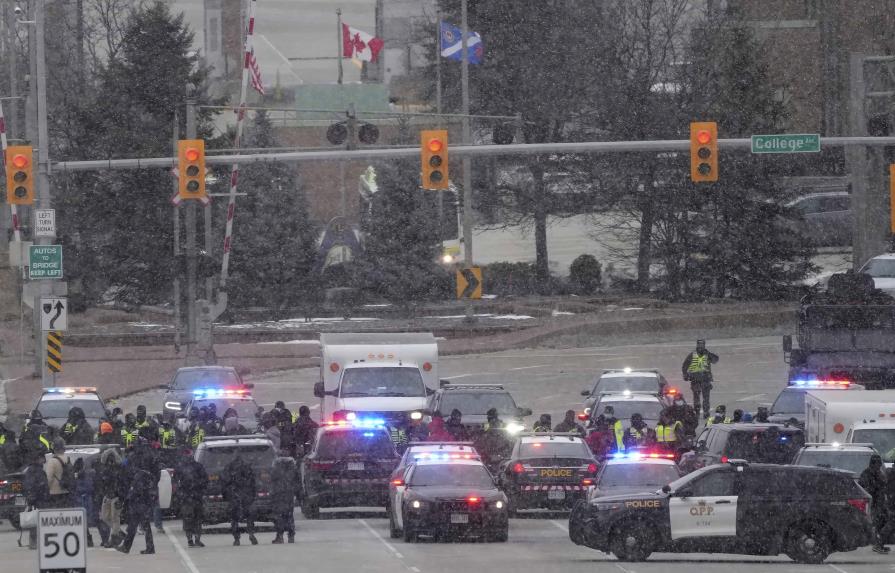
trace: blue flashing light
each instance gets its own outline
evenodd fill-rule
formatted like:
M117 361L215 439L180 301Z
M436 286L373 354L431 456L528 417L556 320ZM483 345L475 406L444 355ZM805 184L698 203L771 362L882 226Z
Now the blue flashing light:
M351 421L351 425L362 428L380 428L385 426L385 420L381 419L375 419L364 418L360 419L356 419Z
M363 435L365 437L372 437L376 434L373 432L364 432Z
M827 379L818 379L797 379L790 382L791 387L792 386L818 388L848 388L851 383L849 380L833 379L825 380Z

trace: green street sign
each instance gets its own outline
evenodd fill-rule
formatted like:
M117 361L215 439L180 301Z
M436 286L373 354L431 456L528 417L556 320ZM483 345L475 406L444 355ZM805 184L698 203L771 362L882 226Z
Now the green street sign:
M820 151L820 134L784 134L780 135L751 135L751 153L756 154L779 153L811 153Z
M32 280L37 279L59 279L63 278L63 258L61 245L31 245L29 248L29 275Z

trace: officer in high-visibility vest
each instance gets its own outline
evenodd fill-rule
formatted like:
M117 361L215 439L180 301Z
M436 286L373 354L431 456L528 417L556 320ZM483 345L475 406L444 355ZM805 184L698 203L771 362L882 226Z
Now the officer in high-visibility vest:
M638 448L644 445L653 438L654 435L643 420L641 413L633 413L631 419L631 426L624 432L623 441L626 449Z
M598 427L604 425L612 438L611 442L613 451L624 452L626 449L624 439L624 429L621 421L614 417L614 408L610 405L606 405L596 424Z
M726 405L720 405L716 407L714 416L711 417L706 420L706 426L710 426L714 424L728 424L732 422L731 418L727 416L726 409Z
M139 429L136 425L136 417L130 413L125 416L125 422L120 431L120 445L126 449L134 446L139 436Z
M660 413L660 418L655 430L656 442L659 447L673 452L684 440L683 423L679 420L674 420L670 412L667 409Z
M703 340L697 340L696 350L688 355L683 362L682 367L683 380L690 382L694 398L693 406L698 416L702 410L707 415L710 411L710 393L713 381L711 365L717 363L719 359L717 355L708 351Z

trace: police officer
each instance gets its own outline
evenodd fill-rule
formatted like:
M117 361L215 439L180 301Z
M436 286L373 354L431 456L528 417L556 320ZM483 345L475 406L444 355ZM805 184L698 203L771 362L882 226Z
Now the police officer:
M182 460L174 475L179 505L179 511L183 524L183 529L187 538L188 547L204 547L204 543L201 541L204 497L209 481L207 473L204 467L192 457L191 452L188 448L183 453Z
M720 405L716 407L715 412L713 416L707 419L706 426L710 426L714 424L728 424L732 422L731 418L727 416L726 411L726 405Z
M293 425L293 438L297 448L309 447L316 435L317 429L320 426L310 417L310 408L306 405L301 405L298 411L298 416ZM298 450L301 456L305 452Z
M159 456L163 467L170 468L174 468L177 464L178 451L183 444L183 437L174 425L173 414L167 412L162 419L161 427L158 430Z
M554 432L567 433L574 432L583 436L585 433L584 429L581 425L577 423L575 411L570 409L565 412L563 421L556 425L553 430Z
M278 457L274 462L271 474L271 502L275 520L276 535L272 544L283 544L283 532L287 533L289 543L295 543L295 532L294 511L298 480L297 467L294 459L290 457Z
M121 482L122 488L118 496L125 502L127 517L127 532L121 544L115 549L125 554L129 553L138 529L142 527L146 546L141 554L155 554L153 535L150 523L157 496L157 490L160 470L150 451L149 441L142 437L138 437L133 444L132 450L127 461L124 478Z
M683 396L678 395L674 399L671 406L669 406L668 410L672 420L681 422L684 435L688 437L694 437L699 423L699 415L693 407L685 403Z
M188 423L186 431L186 435L187 445L194 450L203 442L206 436L205 426L199 416L199 409L193 405L188 414Z
M139 430L136 425L136 417L132 414L128 413L125 417L124 424L120 431L120 443L122 447L126 449L131 448L136 444L137 438L140 438Z
M538 420L534 423L532 428L533 432L552 432L552 422L551 415L545 413L540 416Z
M69 410L68 421L63 425L61 436L67 445L88 445L94 443L94 430L86 420L83 410L79 407L73 407Z
M739 409L735 409L733 413L733 415L731 419L731 423L740 423L744 421L743 418L744 413L743 410Z
M644 421L640 413L633 413L631 419L631 424L624 434L623 441L626 449L637 448L642 446L655 437Z
M293 437L293 431L292 414L283 401L276 401L273 411L276 418L276 425L280 432L281 448L292 453L294 440Z
M52 451L51 438L52 440L52 430L44 422L40 410L33 410L30 414L28 423L19 439L19 445L22 459L28 460L32 459L32 454L44 455Z
M621 421L616 418L614 414L614 409L611 405L607 405L604 409L602 414L598 418L597 425L604 425L610 436L610 443L613 451L622 452L626 450L624 440L625 432Z
M658 446L670 452L675 452L679 445L683 443L684 439L682 422L673 420L669 408L660 413L660 418L655 430L656 442Z
M403 427L396 423L389 424L388 429L389 435L391 440L399 454L403 454L406 449L409 442L408 434Z
M158 441L158 429L154 421L147 417L147 413L145 405L138 405L136 411L135 425L140 435L144 437L150 442L154 442Z
M27 466L24 470L22 487L27 506L32 509L45 509L51 507L48 478L44 468L45 456L37 451L29 450L27 461ZM29 549L37 549L37 529L32 527L29 531Z
M697 340L695 352L691 352L684 360L682 366L683 379L690 382L694 398L693 405L698 415L703 411L708 415L710 408L710 393L713 381L711 365L717 363L719 359L717 355L708 351L703 340ZM700 400L702 404L702 410L700 408Z
M240 532L239 525L240 521L246 521L246 531L249 535L249 539L252 545L257 545L258 541L254 534L254 523L253 506L257 492L256 479L253 471L238 451L235 456L225 467L221 477L221 483L225 499L228 503L231 526L231 533L234 538L233 546L240 546Z
M871 508L873 524L876 534L876 541L873 547L873 551L884 554L891 552L884 544L886 540L882 536L887 515L887 494L886 477L883 471L883 463L880 454L873 454L870 458L868 467L862 471L859 480L859 485L871 495L872 501Z
M0 422L0 471L0 475L5 475L18 469L22 464L21 459L19 455L15 432L8 430L2 422Z
M454 441L468 441L470 438L469 433L466 427L462 422L462 413L459 409L453 408L449 417L446 421L445 428L451 435Z
M486 413L486 422L483 428L486 432L491 429L504 429L504 423L500 419L496 408L490 408Z
M485 431L475 440L474 447L480 454L485 464L495 470L500 461L509 456L512 449L512 444L508 438L502 424L497 415L496 410L492 408L487 413L488 421L485 426Z
M769 412L768 408L764 406L761 406L757 408L756 414L753 420L756 423L769 423Z

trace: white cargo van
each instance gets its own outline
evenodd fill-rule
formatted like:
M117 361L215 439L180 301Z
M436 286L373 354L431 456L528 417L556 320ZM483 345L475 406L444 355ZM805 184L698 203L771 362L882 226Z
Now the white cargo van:
M322 419L352 419L358 417L381 419L390 424L402 425L413 419L420 419L428 397L438 386L438 354L437 343L432 333L358 333L354 334L322 334L320 338L321 355L320 380L314 387L315 396L321 398Z
M863 442L872 444L875 449L880 453L887 467L891 467L895 461L895 418L889 417L887 422L880 419L878 422L874 420L868 420L855 423L849 431L846 440L849 443L858 443Z
M887 421L895 421L895 390L870 390L862 392L843 392L835 390L810 390L805 397L805 441L817 443L846 442L847 433L855 424L870 420ZM862 442L869 441L862 438Z

